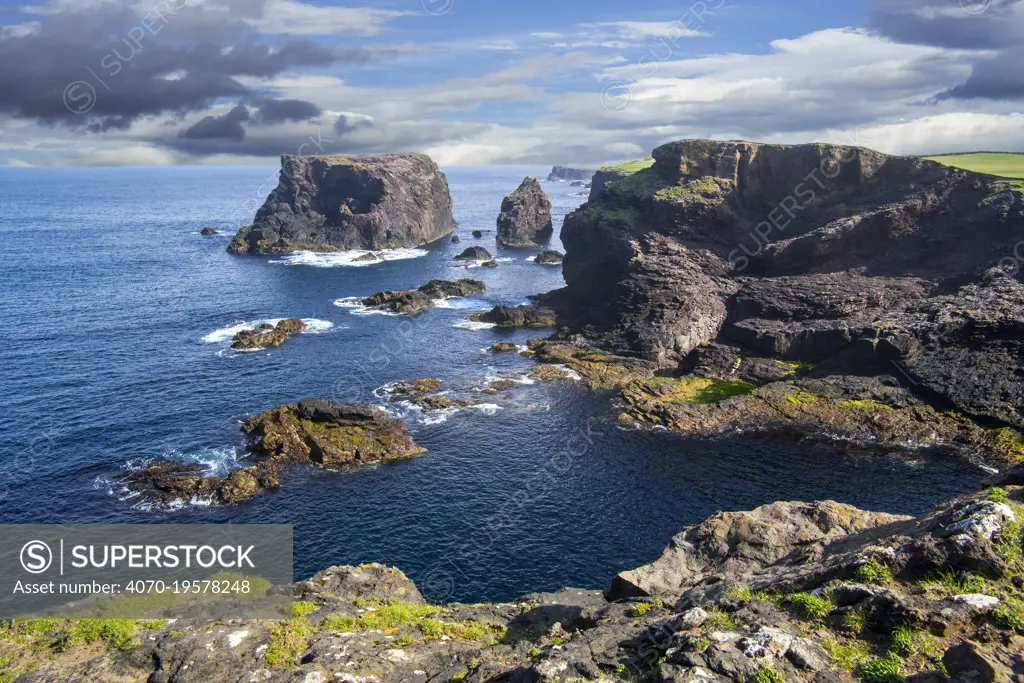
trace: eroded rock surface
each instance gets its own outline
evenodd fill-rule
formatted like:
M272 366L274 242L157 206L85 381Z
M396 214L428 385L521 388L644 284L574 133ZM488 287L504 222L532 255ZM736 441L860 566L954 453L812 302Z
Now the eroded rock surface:
M255 328L239 331L233 338L232 348L238 350L255 350L263 348L280 346L289 338L306 330L308 326L302 319L284 319L274 325L263 323Z
M328 251L414 247L435 241L452 232L455 226L446 176L428 156L421 154L387 154L376 156L307 156L283 155L279 184L259 210L252 225L240 228L228 250L238 254L282 254L301 250Z
M365 307L402 314L418 314L436 307L435 301L468 296L486 291L486 284L478 280L464 278L456 281L432 280L416 290L403 290L378 292L361 299L360 303Z
M245 620L208 622L185 619L137 630L137 639L107 653L62 637L62 621L30 626L21 620L6 624L0 653L18 683L61 681L204 683L267 681L382 683L445 681L561 683L663 681L701 683L906 681L1016 681L1024 671L1024 580L1020 575L1020 523L1024 489L1013 486L958 498L917 517L869 512L831 501L773 503L749 511L719 513L679 533L655 563L620 574L606 592L575 588L526 595L511 603L433 605L401 570L379 564L331 567L288 588L296 601L292 620Z
M546 242L553 233L551 214L551 202L537 180L527 176L516 190L504 198L497 221L497 239L502 245L516 247L527 247Z

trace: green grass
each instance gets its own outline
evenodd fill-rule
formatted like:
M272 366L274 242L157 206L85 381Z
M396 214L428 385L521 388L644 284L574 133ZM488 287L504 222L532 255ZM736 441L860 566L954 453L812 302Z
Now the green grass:
M653 609L657 607L661 607L663 603L660 599L654 599L656 600L639 603L634 606L631 613L633 617L641 617L647 614Z
M813 595L809 593L798 593L791 596L789 599L792 605L797 612L804 617L817 619L827 616L834 606L832 601L825 597Z
M870 658L871 652L867 644L861 641L843 642L828 638L821 643L839 667L853 672L864 662Z
M491 644L498 642L506 634L506 629L502 626L493 622L486 622L474 620L455 622L446 622L433 618L422 619L416 626L426 639L435 640L447 637L453 640L481 642Z
M917 653L918 649L916 641L920 630L910 625L901 625L894 628L890 635L890 644L889 651L894 654L903 657L908 657Z
M843 614L842 622L844 627L855 634L861 633L867 626L867 615L865 611L861 609L853 609Z
M299 618L306 616L318 610L319 606L311 602L305 601L297 601L292 603L292 617Z
M784 683L784 678L781 673L766 666L761 666L758 670L756 674L749 678L749 683Z
M995 623L1000 626L1007 629L1013 630L1020 634L1024 634L1024 601L1017 599L1004 597L1002 603L992 611L992 618Z
M873 559L855 568L853 575L856 580L867 583L883 583L888 581L891 577L891 571L888 566Z
M301 618L281 621L271 632L267 650L265 654L265 663L271 667L282 667L292 665L297 657L308 648L310 639L314 632L314 627L310 622Z
M994 487L987 492L986 499L992 502L1008 504L1010 501L1009 495L1006 489L998 487Z
M901 673L901 661L898 656L891 653L885 657L873 659L863 662L856 667L856 674L865 683L903 683L904 679Z
M740 628L740 623L729 614L721 610L712 608L707 610L708 617L700 628L705 632L724 631Z
M631 174L651 167L655 164L652 156L646 158L632 161L617 165L604 167L600 170L605 171L615 171L620 173Z
M978 575L949 569L936 572L922 582L922 586L927 590L929 589L939 593L952 594L984 593L988 588L986 581Z
M410 625L424 618L437 614L441 608L429 605L415 605L397 600L388 600L380 603L377 607L369 607L359 615L352 617L333 615L326 618L322 623L323 627L327 629L348 632L371 630L380 630Z
M1024 154L996 153L979 153L975 154L933 156L924 158L950 166L976 172L1014 179L1024 179ZM1024 181L1010 181L1006 184L1018 191L1024 190Z

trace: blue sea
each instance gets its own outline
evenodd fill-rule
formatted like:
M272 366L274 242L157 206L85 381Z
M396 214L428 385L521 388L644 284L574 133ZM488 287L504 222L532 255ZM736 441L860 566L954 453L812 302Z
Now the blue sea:
M447 168L461 240L394 252L383 263L353 264L351 255L297 255L281 258L231 256L225 250L235 230L252 216L276 181L277 169L246 167L101 168L95 169L0 168L0 523L293 523L297 579L331 565L377 561L403 568L431 600L497 601L564 585L604 588L615 573L655 559L674 533L718 510L748 509L771 501L830 498L877 510L914 514L976 485L982 473L957 459L925 451L911 461L794 441L752 436L697 440L662 432L627 431L616 424L613 396L570 385L529 383L527 359L483 351L498 339L523 343L538 331L501 332L466 323L467 314L498 304L514 304L563 285L560 268L534 264L532 251L497 248L493 228L502 198L527 175L545 176L546 168ZM428 376L443 378L452 391L480 386L490 377L513 376L518 383L488 404L452 413L426 414L393 404L427 454L415 459L351 472L293 471L283 477L281 489L244 504L223 506L200 502L166 508L147 507L117 484L124 471L155 459L183 458L229 471L244 454L239 421L264 409L310 397L384 403L382 387L393 381ZM485 279L488 292L412 318L367 314L340 301L385 289L414 288L431 279ZM231 352L230 336L239 326L284 317L307 318L311 329L277 348L253 353ZM585 200L567 183L543 183L554 204L556 236L564 215ZM452 256L475 243L489 248L500 261L498 268L468 268ZM222 232L214 238L197 234L206 224Z

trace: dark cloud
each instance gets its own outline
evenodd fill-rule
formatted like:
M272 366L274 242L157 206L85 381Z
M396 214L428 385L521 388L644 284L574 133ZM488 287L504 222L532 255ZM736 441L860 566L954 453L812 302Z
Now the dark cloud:
M242 124L250 120L249 110L243 104L238 104L226 114L221 116L207 116L189 128L179 134L180 137L192 140L209 140L220 139L240 142L245 139L246 131Z
M341 114L336 121L333 128L335 133L342 135L363 128L372 127L372 121L364 118L357 118L348 116Z
M260 124L271 125L291 121L303 121L317 118L323 113L322 109L314 103L302 100L292 99L270 99L258 102L258 108L255 118Z
M1024 71L1021 67L1024 51L1021 47L1020 18L1024 13L1024 0L874 0L869 8L870 24L872 28L897 41L953 49L995 51L996 56L977 60L967 80L940 95L938 99L972 99L976 98L1010 100L1024 98Z
M365 49L335 49L309 40L284 38L271 42L257 34L242 21L240 8L236 13L214 12L197 4L188 6L185 0L161 0L145 19L120 4L102 4L80 12L66 12L44 17L36 26L6 27L0 34L0 114L96 132L127 128L139 117L164 114L182 115L208 108L218 101L258 99L266 120L290 120L302 106L288 100L275 108L271 97L241 82L241 77L269 78L286 71L368 61L375 54ZM307 102L303 112L313 111Z

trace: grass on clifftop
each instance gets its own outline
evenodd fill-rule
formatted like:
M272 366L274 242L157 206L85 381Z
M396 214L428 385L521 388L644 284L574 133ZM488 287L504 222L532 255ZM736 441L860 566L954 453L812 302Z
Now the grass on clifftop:
M617 165L604 167L600 170L605 171L613 171L628 174L632 174L650 167L654 165L654 160L651 156L646 158L632 161Z
M950 166L980 173L1021 180L1014 180L1007 183L1011 188L1020 191L1024 191L1024 154L998 153L978 153L974 154L950 155L929 156L924 158Z

